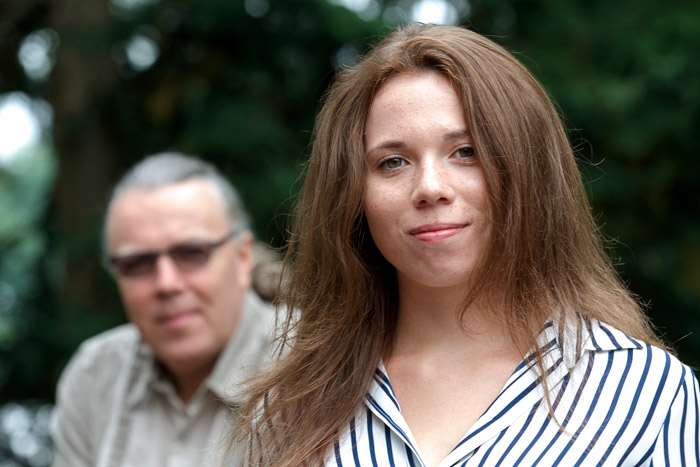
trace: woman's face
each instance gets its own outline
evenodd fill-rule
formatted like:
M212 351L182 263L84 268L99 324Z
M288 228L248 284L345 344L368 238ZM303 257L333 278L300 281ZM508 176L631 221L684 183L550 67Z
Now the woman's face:
M489 198L483 171L472 144L462 104L447 78L434 70L393 76L378 91L371 104L365 129L365 140L367 171L363 206L373 240L382 254L396 269L400 287L468 287L470 274L486 249L490 238Z

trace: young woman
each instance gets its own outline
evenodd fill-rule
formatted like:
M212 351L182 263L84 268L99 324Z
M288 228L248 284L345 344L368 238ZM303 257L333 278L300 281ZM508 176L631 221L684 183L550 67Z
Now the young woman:
M286 261L287 281L283 303L289 309L279 362L252 386L235 439L246 446L249 465L473 466L488 465L699 465L698 384L691 370L664 350L632 294L623 286L601 246L572 151L558 115L541 86L509 53L484 37L462 28L413 24L396 29L355 66L340 73L327 96L315 127L313 147Z

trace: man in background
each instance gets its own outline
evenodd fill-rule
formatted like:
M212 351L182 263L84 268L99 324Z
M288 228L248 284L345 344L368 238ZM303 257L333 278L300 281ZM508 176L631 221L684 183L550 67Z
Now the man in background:
M166 153L150 156L131 169L115 187L106 214L104 237L105 258L115 279L130 323L107 331L84 342L68 364L59 381L52 433L54 444L54 467L159 466L190 466L213 465L217 460L217 443L226 432L231 410L222 400L235 404L231 397L233 387L244 379L246 368L262 364L269 352L273 314L251 289L254 241L246 214L235 190L211 165L193 157Z

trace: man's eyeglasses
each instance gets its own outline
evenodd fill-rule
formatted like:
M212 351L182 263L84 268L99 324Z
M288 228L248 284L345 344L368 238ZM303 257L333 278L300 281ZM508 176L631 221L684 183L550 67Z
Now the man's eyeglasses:
M113 269L120 275L126 277L139 277L149 275L153 273L158 258L162 255L168 255L182 271L192 271L206 264L210 258L213 251L223 245L237 235L238 231L232 231L219 241L212 242L192 241L174 245L166 250L142 252L117 256L110 256L108 260Z

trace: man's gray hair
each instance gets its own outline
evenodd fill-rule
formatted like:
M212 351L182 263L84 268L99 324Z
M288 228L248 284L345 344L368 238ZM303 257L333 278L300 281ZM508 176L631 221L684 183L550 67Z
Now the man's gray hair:
M221 197L232 228L238 231L251 229L249 217L242 204L239 194L229 181L225 179L213 165L198 158L174 152L164 152L148 156L131 168L119 181L115 186L110 197L107 209L107 217L108 217L116 200L126 191L134 189L143 189L156 188L194 179L199 179L209 182L215 190Z

